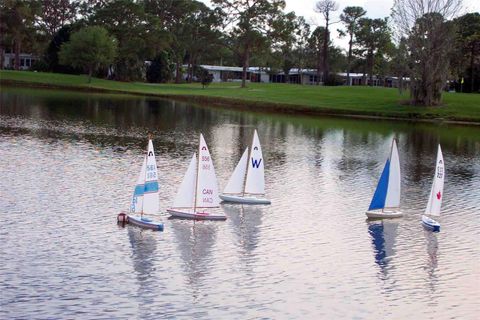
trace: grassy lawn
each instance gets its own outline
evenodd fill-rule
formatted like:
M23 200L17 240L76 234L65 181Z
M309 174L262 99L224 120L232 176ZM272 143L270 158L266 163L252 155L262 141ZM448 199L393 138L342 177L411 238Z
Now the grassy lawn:
M87 84L87 76L79 76L37 72L15 71L0 71L0 80L30 83L64 87L116 91L124 93L147 94L163 96L176 96L204 103L219 103L225 106L240 107L244 105L264 111L341 114L390 117L416 119L435 119L454 120L474 122L480 122L480 94L444 93L444 105L440 107L420 107L406 106L401 103L408 98L408 94L400 96L397 89L358 86L354 87L323 87L306 85L250 83L246 89L240 89L240 83L214 83L204 90L200 84L152 84L135 82L131 83L111 81L93 78L91 84Z

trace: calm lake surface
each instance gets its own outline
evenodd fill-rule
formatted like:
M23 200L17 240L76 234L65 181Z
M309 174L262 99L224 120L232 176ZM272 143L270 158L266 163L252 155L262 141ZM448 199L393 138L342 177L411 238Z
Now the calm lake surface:
M127 319L190 318L217 319L344 319L479 319L480 310L480 127L328 118L312 118L244 113L198 107L182 103L151 98L2 87L0 97L0 206L2 221L0 232L0 319L88 318ZM171 204L192 155L197 149L199 132L203 133L211 151L221 190L257 128L265 159L267 196L273 201L271 206L222 205L221 210L229 217L225 222L198 222L168 219L165 209ZM144 231L130 226L123 228L116 224L116 213L127 209L140 168L148 130L153 132L160 178L161 210L155 218L165 222L165 232ZM368 222L365 214L394 137L398 139L402 176L402 205L405 216L401 219ZM420 222L430 190L438 142L442 144L446 173L441 233L432 233L423 229Z

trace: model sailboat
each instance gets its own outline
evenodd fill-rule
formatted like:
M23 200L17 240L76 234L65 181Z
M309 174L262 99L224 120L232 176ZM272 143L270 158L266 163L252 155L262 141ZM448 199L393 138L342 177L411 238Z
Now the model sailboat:
M422 216L422 223L425 227L434 231L440 231L440 224L436 221L428 217L427 215L434 216L440 216L441 207L443 196L443 188L444 184L445 172L443 157L440 145L438 147L436 162L436 168L431 190L429 198L425 212Z
M223 201L230 202L248 204L271 204L270 200L260 197L265 194L264 164L262 151L257 132L255 129L251 146L251 150L247 147L236 167L229 180L223 194L219 196Z
M368 218L393 218L400 217L404 214L399 209L400 205L401 183L399 156L395 139L393 139L390 155L386 162L370 205L366 214Z
M162 223L153 222L152 220L145 217L144 214L154 214L158 212L159 208L159 189L157 168L154 151L152 140L149 138L147 154L144 157L140 173L138 177L131 203L130 212L126 217L128 223L144 228L163 231L164 227Z
M200 134L199 153L198 160L195 153L194 153L174 201L173 206L167 210L173 217L194 219L199 220L226 220L226 215L217 215L204 211L206 209L219 207L218 185L211 156L206 143L202 134Z

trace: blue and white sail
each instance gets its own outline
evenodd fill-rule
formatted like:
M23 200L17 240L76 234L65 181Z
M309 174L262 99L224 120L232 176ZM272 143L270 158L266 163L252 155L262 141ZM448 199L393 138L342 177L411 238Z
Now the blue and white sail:
M131 208L131 212L143 214L154 214L158 212L159 208L159 192L158 175L153 144L151 140L149 140L147 153L144 159L140 173L137 181L132 199Z
M157 167L156 162L154 150L152 140L149 140L148 144L148 148L146 160L145 183L144 195L143 206L143 213L150 214L154 214L158 212L159 208L159 188Z
M146 155L145 154L144 158L140 172L140 173L137 179L133 195L130 208L130 212L135 213L142 213L143 209L143 204L145 185L145 175L147 159Z
M400 205L401 185L400 176L400 168L399 157L396 142L397 141L393 140L391 151L391 153L385 164L383 171L377 185L375 192L368 210L375 210L389 208L398 208Z

